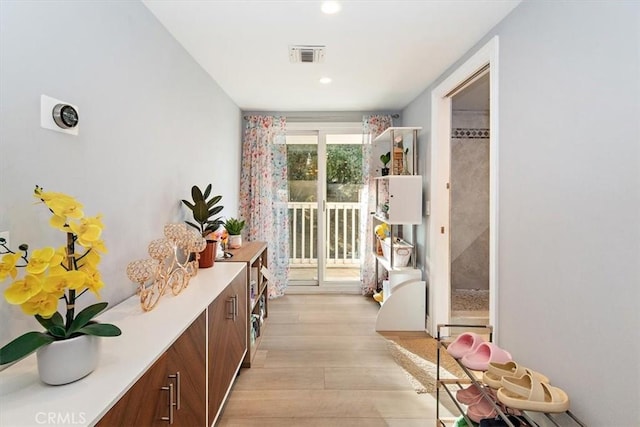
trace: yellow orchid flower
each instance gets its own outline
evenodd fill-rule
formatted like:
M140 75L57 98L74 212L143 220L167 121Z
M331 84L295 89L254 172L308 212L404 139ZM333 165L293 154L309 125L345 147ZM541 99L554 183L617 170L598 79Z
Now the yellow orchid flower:
M8 253L3 256L0 265L0 282L5 280L10 275L14 280L17 275L17 271L16 264L21 258L20 254L16 254Z
M66 247L64 246L60 246L55 252L53 256L50 261L50 267L60 266L61 264L65 263L66 259L67 259L66 254L67 256Z
M52 227L59 230L64 232L68 232L69 231L69 227L67 224L66 217L57 215L54 214L51 218L49 222Z
M87 220L88 221L97 226L102 230L105 228L104 224L102 220L102 216L103 215L99 214L94 217L90 217L86 218Z
M4 295L5 298L8 303L16 305L21 305L31 298L38 294L42 289L41 281L37 276L27 274L24 279L16 281L5 290Z
M48 200L45 200L45 204L51 209L56 216L67 218L79 219L84 216L83 205L73 198L66 195L61 195L57 197L53 197Z
M47 205L51 200L63 198L70 198L72 197L64 193L57 192L53 192L47 191L49 192L42 191L42 189L36 186L34 197L43 201Z
M44 318L49 318L57 311L58 303L58 297L53 294L51 294L41 291L20 306L24 312L29 315L35 315L37 314Z
M67 247L65 246L60 246L56 251L50 262L50 273L51 275L55 274L59 274L68 270L69 264L68 266ZM77 253L73 255L77 257Z
M48 275L50 276L61 275L67 272L68 270L61 265L55 265L57 266L52 266L49 270Z
M43 273L50 265L51 261L55 254L55 249L51 247L44 247L46 248L38 249L34 250L28 263L26 270L28 273L37 275Z
M89 264L82 264L84 265L80 266L79 271L80 271L84 272L87 276L87 278L90 278L97 270L97 269Z
M73 222L69 224L72 232L77 235L78 239L77 242L84 247L92 247L93 243L99 240L102 232L103 226L100 216L88 218L83 218L78 222Z
M96 251L92 249L88 249L85 253L82 258L82 266L87 266L93 268L91 269L96 269L101 260L101 258L100 254ZM81 266L80 270L84 270Z
M82 269L86 274L87 279L83 285L92 292L100 299L99 291L104 287L104 283L98 270L92 269Z
M65 289L70 289L77 290L84 286L87 277L85 273L81 271L74 270L70 271L65 271L61 273L52 274L45 278L42 287L43 291L61 297L64 293Z
M92 244L91 249L98 252L103 254L108 253L108 251L105 245L103 240L97 240Z

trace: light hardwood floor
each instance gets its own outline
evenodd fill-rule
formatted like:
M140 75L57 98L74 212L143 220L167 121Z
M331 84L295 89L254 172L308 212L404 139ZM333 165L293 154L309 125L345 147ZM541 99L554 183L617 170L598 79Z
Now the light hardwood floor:
M405 374L393 360L385 339L375 331L377 304L370 298L354 295L289 295L269 302L269 317L253 368L241 370L218 425L223 426L330 426L334 427L363 426L422 427L435 425L435 400L430 394L417 394L412 388Z

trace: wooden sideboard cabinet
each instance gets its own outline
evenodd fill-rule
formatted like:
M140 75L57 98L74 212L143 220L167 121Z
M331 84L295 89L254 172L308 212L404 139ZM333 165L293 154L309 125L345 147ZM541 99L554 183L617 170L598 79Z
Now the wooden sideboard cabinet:
M125 394L96 424L100 427L127 426L176 426L193 427L214 425L217 420L247 351L247 297L245 266L208 306Z
M215 425L247 351L247 265L243 263L218 263L212 268L199 270L180 295L166 295L152 311L144 312L140 307L140 296L133 295L97 317L100 322L116 324L122 331L122 336L102 340L99 366L89 376L61 387L52 387L44 384L38 379L36 354L29 356L0 372L0 426L35 425L46 414L72 415L84 425L107 427L181 426L202 427Z
M163 354L129 390L100 420L95 426L100 427L127 426L159 426L166 425L168 421L163 421L162 417L169 417L168 401L169 403L169 388L162 389L168 387L167 368L167 355Z
M247 351L241 367L250 368L257 351L261 339L260 330L263 328L268 316L268 283L262 272L262 266L267 267L268 263L268 258L267 243L259 241L244 242L241 248L228 250L233 256L223 261L226 262L238 262L245 263L247 266L245 287L248 295L245 312L247 324L246 333ZM258 324L254 326L254 320Z
M208 342L209 376L210 380L208 385L209 395L209 425L213 425L219 416L225 399L228 394L245 355L247 351L247 341L246 337L247 323L247 292L245 278L241 273L231 283L209 306L208 331L209 337Z
M205 349L206 313L202 312L198 317L158 360L153 365L102 418L96 425L102 427L125 426L164 426L169 425L194 427L206 425L205 397L206 393L206 370Z
M176 388L175 394L176 398L175 405L174 426L193 427L203 425L206 421L206 389L207 385L206 368L206 347L205 343L206 335L206 312L203 312L167 351L167 358L169 377Z

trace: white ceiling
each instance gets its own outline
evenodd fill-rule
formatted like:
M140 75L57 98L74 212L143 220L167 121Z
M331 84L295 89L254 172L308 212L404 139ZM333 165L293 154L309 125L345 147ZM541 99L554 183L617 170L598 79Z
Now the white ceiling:
M143 2L175 38L214 79L243 111L369 111L402 109L514 8L521 0L360 0L342 1L342 10L333 16L320 12L321 1L249 0L143 0ZM288 45L326 45L325 61L318 64L293 64L289 62ZM328 76L334 81L328 85L318 83L321 76Z

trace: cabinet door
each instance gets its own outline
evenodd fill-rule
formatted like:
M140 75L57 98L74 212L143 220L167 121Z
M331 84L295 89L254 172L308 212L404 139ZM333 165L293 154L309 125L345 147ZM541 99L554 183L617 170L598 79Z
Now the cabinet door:
M247 342L248 320L249 315L248 310L248 287L243 274L241 274L232 282L231 286L237 299L237 308L236 319L234 322L235 327L234 338L236 342L237 360L234 366L234 370L243 358L247 350Z
M244 356L247 346L246 339L247 317L247 294L246 273L239 274L216 299L209 307L209 346L208 350L209 360L209 379L208 383L209 395L209 425L213 424L221 407L227 392L235 377L236 369Z
M204 311L167 351L168 377L174 384L176 404L173 425L190 427L205 426L206 422L206 316Z
M392 224L422 224L422 176L392 176L388 177L389 195L389 201L388 222Z
M164 426L168 425L169 409L169 390L164 390L163 386L168 388L167 369L167 357L164 353L152 366L132 387L105 415L95 426L106 427L121 426L125 427L152 426ZM168 420L161 420L164 416Z

